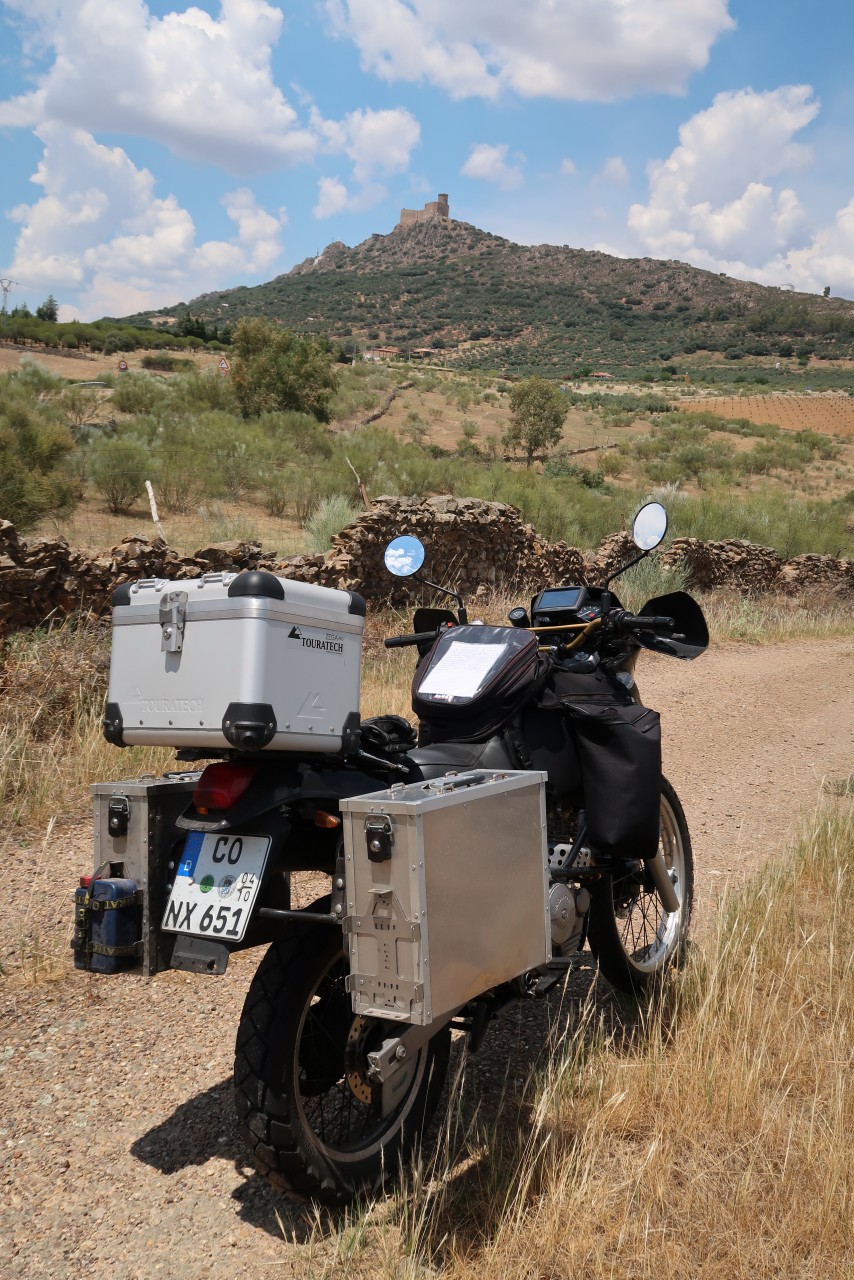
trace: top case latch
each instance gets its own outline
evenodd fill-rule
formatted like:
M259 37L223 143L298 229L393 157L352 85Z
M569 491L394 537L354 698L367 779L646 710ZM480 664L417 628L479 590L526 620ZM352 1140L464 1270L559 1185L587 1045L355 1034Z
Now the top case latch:
M159 606L159 620L162 634L161 641L161 651L170 652L181 652L183 645L183 639L186 617L186 610L188 595L186 591L172 591L162 597Z

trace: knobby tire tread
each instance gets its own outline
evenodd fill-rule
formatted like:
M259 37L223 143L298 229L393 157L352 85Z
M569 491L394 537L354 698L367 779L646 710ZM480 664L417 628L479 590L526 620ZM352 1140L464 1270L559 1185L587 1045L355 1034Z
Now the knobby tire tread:
M340 1204L352 1199L354 1192L379 1192L384 1180L382 1169L367 1180L361 1171L354 1186L348 1185L340 1172L334 1179L318 1160L294 1123L287 1098L264 1083L264 1072L282 1051L284 1033L278 1010L289 986L298 991L305 977L306 956L325 952L333 935L318 933L318 925L300 922L289 927L287 934L273 944L264 957L250 987L236 1039L234 1073L235 1103L242 1130L258 1171L277 1189ZM436 1102L447 1066L447 1049L438 1048L436 1057L441 1077L435 1087L429 1074L423 1085L427 1097ZM438 1032L437 1040L444 1035L450 1043L450 1032ZM322 911L324 902L313 904Z

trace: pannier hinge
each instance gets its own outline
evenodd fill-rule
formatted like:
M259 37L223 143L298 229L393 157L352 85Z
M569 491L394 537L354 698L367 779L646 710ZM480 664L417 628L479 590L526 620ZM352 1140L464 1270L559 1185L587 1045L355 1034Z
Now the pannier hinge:
M161 651L170 652L181 652L183 645L183 637L186 618L186 609L188 594L184 591L174 591L162 596L159 607L159 620L162 632L161 645Z

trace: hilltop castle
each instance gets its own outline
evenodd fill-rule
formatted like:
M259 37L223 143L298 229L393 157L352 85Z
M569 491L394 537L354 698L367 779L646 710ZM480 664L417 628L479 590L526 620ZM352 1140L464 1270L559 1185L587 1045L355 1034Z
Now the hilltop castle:
M422 210L402 209L399 222L399 226L407 226L429 221L449 218L449 198L447 194L440 193L436 201L426 203Z

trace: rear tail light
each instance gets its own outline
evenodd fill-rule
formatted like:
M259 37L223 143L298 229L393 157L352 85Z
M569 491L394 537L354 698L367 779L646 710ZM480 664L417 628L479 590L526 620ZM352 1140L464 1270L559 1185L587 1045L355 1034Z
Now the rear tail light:
M195 786L194 795L194 804L197 811L204 814L210 810L221 811L231 809L248 789L257 773L259 766L253 764L237 762L219 762L206 767Z

